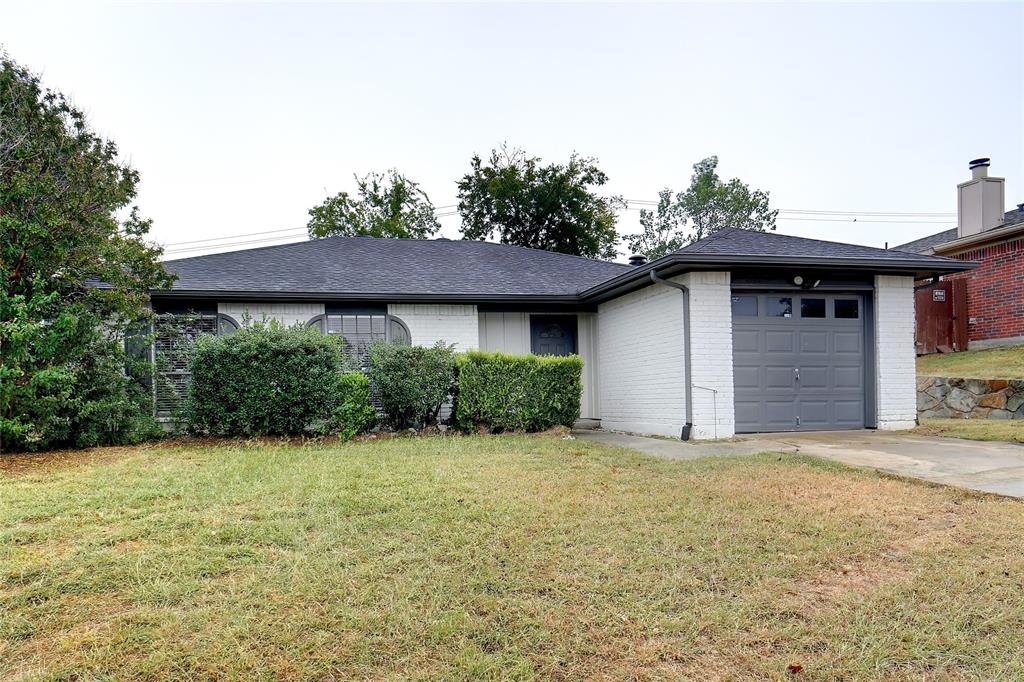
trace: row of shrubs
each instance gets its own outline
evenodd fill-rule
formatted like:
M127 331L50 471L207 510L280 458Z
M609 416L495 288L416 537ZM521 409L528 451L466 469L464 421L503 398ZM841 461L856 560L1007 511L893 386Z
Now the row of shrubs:
M284 328L274 323L256 323L231 335L200 337L189 361L191 379L183 415L190 432L221 437L336 433L346 439L380 426L393 429L424 428L446 421L453 427L466 430L513 431L539 431L559 425L571 426L580 414L582 360L577 357L548 357L478 352L455 353L453 346L440 343L431 347L405 346L380 342L370 345L368 367L363 372L352 367L337 338L310 329Z

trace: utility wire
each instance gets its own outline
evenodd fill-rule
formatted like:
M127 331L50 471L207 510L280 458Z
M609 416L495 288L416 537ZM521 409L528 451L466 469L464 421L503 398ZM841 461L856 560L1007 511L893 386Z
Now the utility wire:
M949 220L929 220L926 218L954 218L956 213L918 212L842 211L838 210L802 209L780 209L778 219L788 221L851 222L894 224L949 224ZM168 254L184 253L215 248L224 248L266 243L303 236L307 233L306 229L293 227L257 232L236 234L217 237L168 243L164 245ZM435 207L435 218L448 218L459 214L456 204ZM641 210L628 205L633 204L648 206L658 206L655 200L627 199L627 209L632 211ZM260 237L264 235L277 235L253 240L248 237Z

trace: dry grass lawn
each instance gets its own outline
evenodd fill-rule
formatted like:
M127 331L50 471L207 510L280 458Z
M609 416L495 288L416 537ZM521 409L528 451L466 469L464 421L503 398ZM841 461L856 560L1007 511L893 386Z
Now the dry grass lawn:
M1015 347L985 350L965 351L945 354L937 353L917 357L917 375L922 376L930 376L1007 379L1016 378L1024 378L1024 345Z
M0 461L0 679L403 679L407 678L822 679L1021 679L1024 672L1024 504L904 481L803 457L772 455L670 462L558 437L441 437L343 445L145 448L65 458L48 467L44 459Z
M912 431L924 435L951 437L973 440L1013 442L1024 443L1024 420L972 419L933 419L920 419L920 425Z

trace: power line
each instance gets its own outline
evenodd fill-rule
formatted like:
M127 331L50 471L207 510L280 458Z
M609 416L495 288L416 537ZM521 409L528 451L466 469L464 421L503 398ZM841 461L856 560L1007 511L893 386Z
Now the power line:
M955 217L955 213L854 211L832 211L816 209L779 209L779 219L789 221L901 224L949 224L948 220L929 220L925 218ZM244 233L194 240L189 240L165 244L167 254L177 254L219 248L228 248L280 241L306 235L306 229L294 227L248 233ZM445 218L459 215L455 205L446 205L435 209L435 218ZM626 202L654 206L657 202L650 200L639 200L631 199ZM641 210L627 205L627 209L632 211ZM262 237L258 239L247 239L250 237ZM271 237L263 237L263 235L276 235ZM922 218L916 220L902 218Z
M290 239L293 237L286 235L282 235L274 237L236 242L231 242L201 246L196 246L179 249L170 249L164 253L175 254L217 248L230 247L256 244L274 242L284 239ZM290 243L297 243L295 242L285 242L285 244ZM236 235L240 237L246 235Z
M788 217L780 216L779 220L796 221L831 222L866 223L884 223L889 224L894 223L927 225L932 224L948 225L951 222L947 220L904 220L900 219L888 220L855 217L849 218L797 217Z
M879 216L932 217L956 217L957 213L937 213L915 212L883 212L861 211L832 211L818 210L796 209L777 209L782 213L809 214L832 215L838 214L851 215Z
M293 232L301 229L303 233L307 232L305 228L281 228L279 229L265 231L211 238L206 239L192 240L165 244L164 246L174 246L209 242L235 238L270 234L282 232Z
M852 215L877 216L922 217L955 217L956 213L924 212L898 212L862 211L806 209L792 209L781 208L777 209L780 213L785 213L819 215ZM631 199L624 200L629 204L638 204L648 206L657 206L659 202L651 200Z

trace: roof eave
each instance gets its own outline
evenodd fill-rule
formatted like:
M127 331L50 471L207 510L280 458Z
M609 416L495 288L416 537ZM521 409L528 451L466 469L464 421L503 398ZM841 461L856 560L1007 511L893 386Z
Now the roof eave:
M606 300L649 284L649 273L654 269L662 276L672 276L693 270L706 270L712 267L727 269L738 267L820 267L835 269L862 270L891 274L902 274L922 278L968 270L977 267L978 263L949 259L941 264L930 260L914 258L886 259L794 256L697 254L686 254L669 254L634 270L580 292L580 297L586 301L599 301Z
M196 298L207 299L256 301L260 300L287 301L368 301L395 302L397 301L483 303L525 301L543 303L581 303L580 298L575 294L552 295L542 294L497 294L402 292L365 292L279 291L193 289L150 290L151 297L181 299Z
M954 253L982 245L988 242L1012 237L1019 233L1024 235L1024 222L995 228L933 246L932 251L938 255L944 253Z

